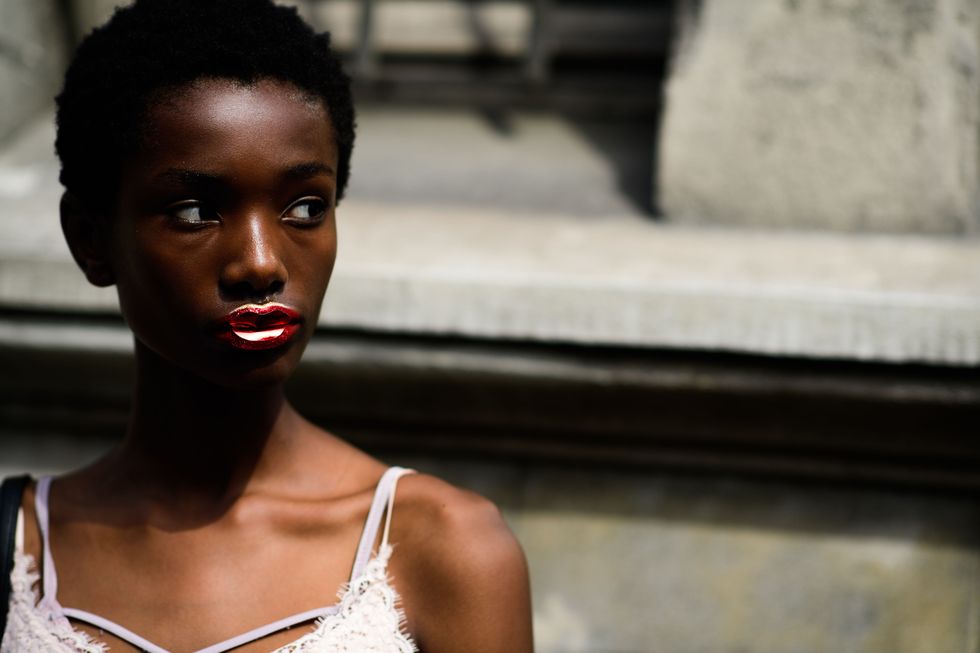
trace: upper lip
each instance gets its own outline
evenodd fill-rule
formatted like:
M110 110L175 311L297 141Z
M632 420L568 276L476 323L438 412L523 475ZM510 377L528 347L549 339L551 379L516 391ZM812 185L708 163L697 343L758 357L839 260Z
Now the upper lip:
M271 329L300 321L302 318L300 313L291 307L278 303L267 303L265 304L246 304L235 309L219 320L220 326L228 328L247 329Z

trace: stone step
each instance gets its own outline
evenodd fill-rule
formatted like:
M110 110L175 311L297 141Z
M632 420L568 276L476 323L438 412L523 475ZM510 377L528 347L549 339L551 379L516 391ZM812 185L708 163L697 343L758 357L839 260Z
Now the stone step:
M323 326L405 334L744 353L777 356L968 366L980 364L980 240L973 238L839 234L675 226L649 218L623 197L613 166L588 137L557 118L518 116L506 135L469 112L362 111L352 194L339 208L342 241L335 275L320 321ZM41 121L0 158L0 306L62 312L116 311L114 291L90 287L74 267L60 234L57 216L58 189L49 121ZM550 210L542 203L551 194L567 209Z

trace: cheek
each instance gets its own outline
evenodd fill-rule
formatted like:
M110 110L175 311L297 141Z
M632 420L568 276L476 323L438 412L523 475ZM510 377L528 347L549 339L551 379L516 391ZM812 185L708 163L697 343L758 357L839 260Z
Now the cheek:
M162 325L166 316L190 316L201 299L204 288L195 284L195 279L204 279L199 253L192 247L188 247L159 238L148 232L135 232L118 242L125 248L116 255L120 265L117 283L121 307L128 322L135 327L140 326L152 328L155 324Z
M287 284L287 294L289 294L288 285L293 284L292 290L305 297L306 310L312 327L317 324L326 291L330 281L336 258L337 248L335 238L328 241L318 241L314 244L309 242L302 250L298 259L299 265L290 268L290 278Z
M321 293L325 290L332 274L337 252L337 242L335 230L331 228L313 237L301 239L295 243L294 265L290 266L290 281L295 284L301 284L309 291L317 290Z

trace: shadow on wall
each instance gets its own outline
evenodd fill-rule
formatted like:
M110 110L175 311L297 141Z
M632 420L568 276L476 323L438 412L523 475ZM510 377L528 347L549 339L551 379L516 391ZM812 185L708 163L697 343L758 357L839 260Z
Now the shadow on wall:
M604 157L615 176L617 188L640 213L661 217L656 198L656 158L659 115L646 122L607 122L580 120L569 120L570 124L588 141L595 151Z

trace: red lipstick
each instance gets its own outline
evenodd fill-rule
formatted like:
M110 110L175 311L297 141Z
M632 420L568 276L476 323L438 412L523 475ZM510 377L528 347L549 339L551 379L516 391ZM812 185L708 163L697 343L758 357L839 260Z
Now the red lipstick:
M260 350L278 347L291 339L300 328L302 319L299 313L283 304L273 303L269 304L248 304L237 308L219 321L218 338L237 348L248 350Z

